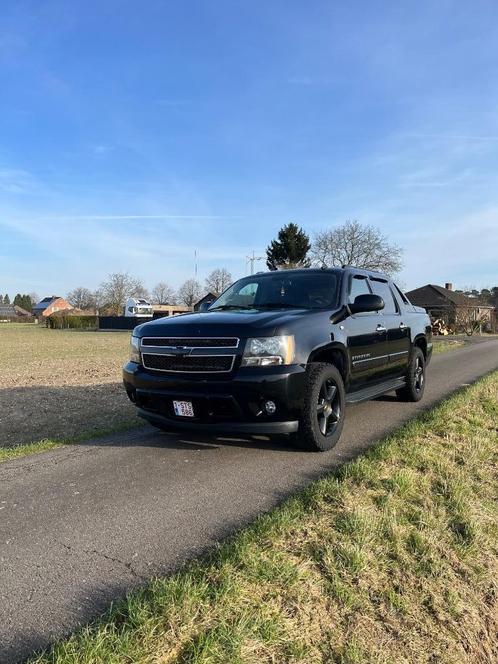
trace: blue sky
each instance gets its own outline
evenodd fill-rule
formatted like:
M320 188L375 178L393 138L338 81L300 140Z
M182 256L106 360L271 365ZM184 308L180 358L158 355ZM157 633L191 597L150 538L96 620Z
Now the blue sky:
M110 271L130 271L151 287L161 279L176 286L193 274L195 248L201 280L213 267L226 266L237 277L246 273L245 256L253 249L260 255L282 225L293 219L311 234L353 218L376 226L405 249L405 267L399 279L407 289L429 282L481 287L498 284L498 6L495 1L383 2L212 1L3 0L0 16L0 292L64 293L80 284L94 289Z

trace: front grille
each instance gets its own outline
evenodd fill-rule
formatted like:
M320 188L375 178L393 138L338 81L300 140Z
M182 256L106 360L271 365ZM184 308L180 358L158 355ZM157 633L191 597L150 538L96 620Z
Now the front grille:
M154 338L146 337L142 339L142 346L171 347L204 348L210 348L208 347L218 348L222 347L229 348L234 348L238 347L239 339L237 338L224 337L220 338L199 337L199 338L184 337Z
M232 369L233 362L235 356L231 355L203 356L202 355L181 357L177 356L142 353L144 368L161 371L193 373L205 373L228 372Z

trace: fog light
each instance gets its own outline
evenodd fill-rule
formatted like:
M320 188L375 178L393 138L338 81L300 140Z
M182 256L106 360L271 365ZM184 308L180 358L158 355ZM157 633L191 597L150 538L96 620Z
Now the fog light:
M264 408L267 414L269 415L273 415L276 411L276 405L273 401L269 400L264 403Z

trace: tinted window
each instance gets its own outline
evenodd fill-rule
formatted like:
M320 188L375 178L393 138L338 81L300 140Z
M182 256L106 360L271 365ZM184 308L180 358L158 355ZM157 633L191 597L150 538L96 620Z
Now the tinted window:
M324 271L320 272L313 271L293 273L282 270L249 277L240 280L234 284L226 291L211 305L210 309L223 308L291 308L328 309L333 308L337 303L340 278L340 273Z
M369 294L371 292L368 285L367 279L357 276L353 276L350 283L349 296L349 303L353 303L355 299L358 295Z
M385 304L385 308L381 311L386 314L393 313L397 313L397 308L391 291L389 286L387 282L383 282L372 279L370 281L374 293L382 297Z

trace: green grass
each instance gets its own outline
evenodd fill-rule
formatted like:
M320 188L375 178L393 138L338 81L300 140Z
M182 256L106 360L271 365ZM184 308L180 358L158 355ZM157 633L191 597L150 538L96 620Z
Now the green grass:
M437 354L442 353L464 347L466 342L457 340L438 340L433 342L433 354Z
M27 456L60 447L80 443L88 440L126 431L142 426L141 422L134 419L114 426L108 427L90 429L82 432L76 437L65 439L44 439L35 442L13 446L0 447L0 463L5 461Z
M498 377L497 373L458 393L427 414L407 424L363 456L318 481L213 550L211 554L189 564L172 576L152 580L147 587L114 604L104 617L30 661L39 664L105 664L130 663L195 664L326 663L349 664L490 664L497 661L498 535L497 465Z

